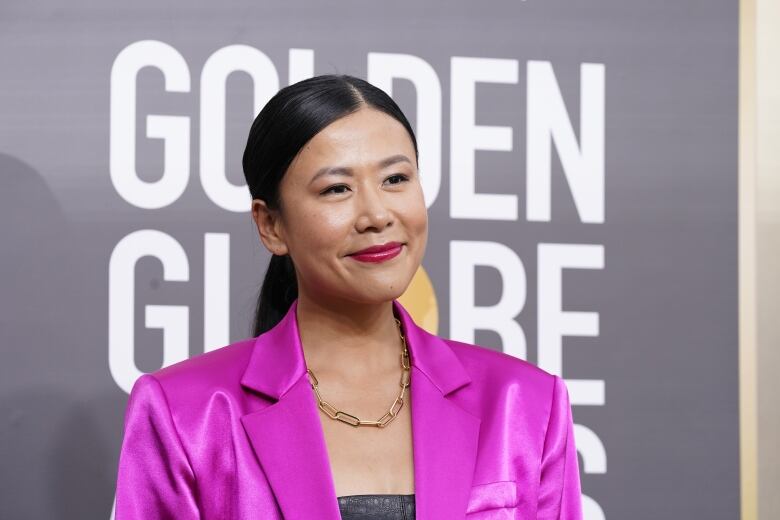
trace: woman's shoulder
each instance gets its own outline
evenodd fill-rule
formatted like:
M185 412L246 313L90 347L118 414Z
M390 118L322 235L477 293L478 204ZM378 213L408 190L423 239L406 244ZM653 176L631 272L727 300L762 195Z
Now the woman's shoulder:
M445 338L440 338L448 344L469 373L472 379L492 386L499 385L518 385L526 391L539 392L543 394L549 394L556 382L556 376L528 361L507 353L484 346Z
M567 393L563 379L525 360L509 354L480 345L448 339L444 339L458 358L470 377L469 390L460 397L463 406L485 421L497 420L502 421L511 416L513 421L519 421L517 428L521 428L520 423L538 430L539 425L546 425L557 406L568 401L564 397ZM522 410L522 413L512 414L509 410Z
M175 400L180 396L187 396L191 398L198 395L208 395L216 391L238 391L240 387L240 380L245 370L257 338L252 337L239 340L211 351L199 354L157 370L149 374L162 388L169 399Z

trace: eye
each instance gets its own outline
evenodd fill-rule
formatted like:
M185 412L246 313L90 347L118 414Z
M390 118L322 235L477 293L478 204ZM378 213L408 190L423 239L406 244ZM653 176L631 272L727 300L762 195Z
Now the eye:
M388 177L388 180L397 178L401 180L398 182L391 182L391 184L400 184L409 180L408 176L404 174L395 174Z
M346 189L350 188L347 185L343 184L339 184L331 186L322 192L321 191L321 195L325 195L330 193L334 193L338 194L345 193L342 191L334 191L342 188L346 188Z

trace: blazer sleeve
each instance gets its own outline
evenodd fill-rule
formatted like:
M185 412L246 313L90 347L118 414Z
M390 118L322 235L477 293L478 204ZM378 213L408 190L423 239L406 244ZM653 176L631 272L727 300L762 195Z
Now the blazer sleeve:
M539 491L537 514L537 520L582 520L581 492L578 460L573 431L573 420L568 393L564 380L558 376L554 376L552 404L545 437L541 465L541 477Z
M125 415L124 434L119 458L116 491L115 520L154 520L171 519L192 520L200 517L195 494L195 477L175 426L163 388L154 376L145 374L136 381L131 391Z

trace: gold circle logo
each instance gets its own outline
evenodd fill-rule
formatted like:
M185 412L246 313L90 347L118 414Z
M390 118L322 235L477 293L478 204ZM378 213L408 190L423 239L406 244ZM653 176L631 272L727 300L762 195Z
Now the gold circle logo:
M416 324L420 326L430 333L436 335L438 330L439 314L437 301L434 289L430 279L422 265L421 265L415 274L408 288L398 300L405 309L409 312Z

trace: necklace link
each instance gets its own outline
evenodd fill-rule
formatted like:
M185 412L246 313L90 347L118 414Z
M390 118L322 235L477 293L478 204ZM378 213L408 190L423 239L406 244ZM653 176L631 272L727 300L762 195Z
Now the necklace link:
M401 391L385 414L376 421L366 420L361 420L357 417L353 415L338 409L323 399L318 388L319 382L312 370L307 369L310 383L315 393L318 403L318 408L324 412L329 418L339 421L354 427L365 426L371 426L384 428L398 416L403 406L406 389L410 386L410 368L411 366L405 337L402 332L400 320L394 318L398 327L403 349L400 358L402 372L399 384Z

